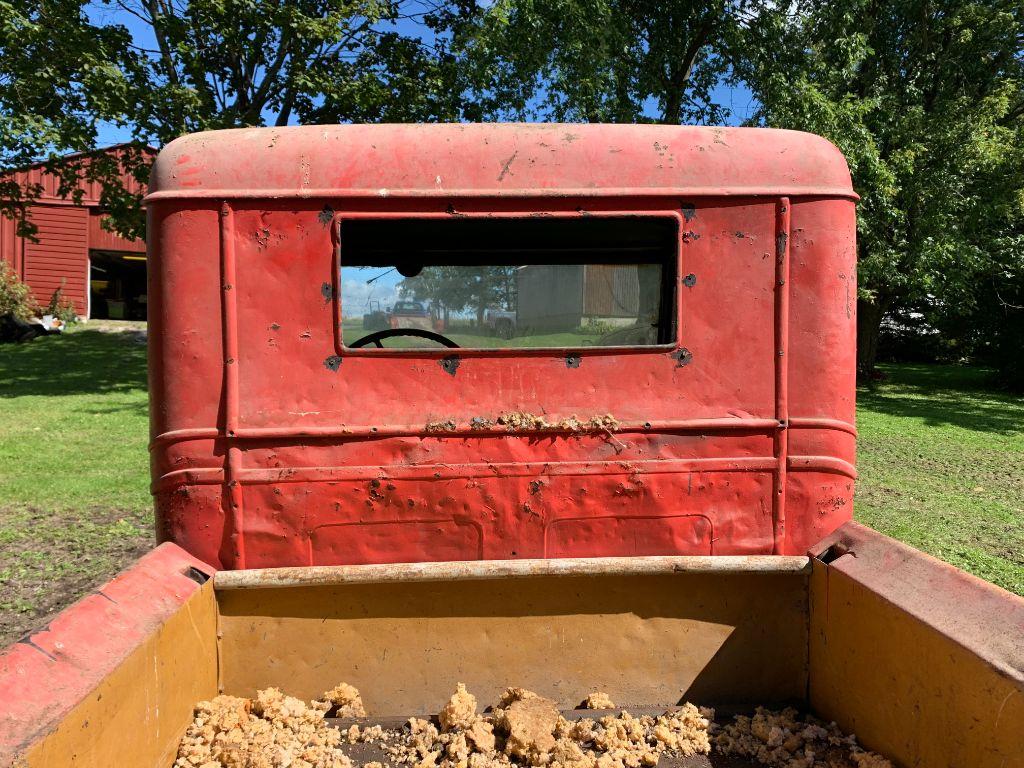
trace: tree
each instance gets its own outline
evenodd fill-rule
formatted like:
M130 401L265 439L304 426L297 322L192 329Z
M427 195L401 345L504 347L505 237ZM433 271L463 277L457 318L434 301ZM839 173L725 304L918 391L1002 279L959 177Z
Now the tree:
M629 123L651 121L650 112L656 109L658 122L671 123L721 124L728 112L712 99L712 91L730 72L733 42L748 13L748 0L676 0L667 4L650 0L499 0L484 13L461 17L453 27L455 46L466 54L470 90L485 112L568 121Z
M460 312L469 309L473 310L478 324L482 323L485 310L490 307L504 309L514 309L515 291L515 266L427 266L415 277L407 278L399 283L400 291L422 301L427 301L444 312L446 320L450 312Z
M0 169L18 168L48 157L48 168L62 179L63 192L71 193L80 174L108 183L120 173L113 160L96 163L64 162L59 157L68 152L85 152L95 147L97 120L125 123L132 103L129 93L129 75L133 66L127 29L116 25L96 25L88 19L84 0L0 0ZM22 234L32 235L34 227L20 215L24 205L41 191L35 188L22 188L10 177L0 179L0 215L18 220ZM108 201L116 206L116 189Z
M1017 0L964 1L906 0L882 3L871 0L801 0L793 4L765 6L746 32L746 55L739 69L762 105L757 120L771 126L806 130L826 136L844 151L850 163L856 189L860 192L858 262L860 289L858 305L858 366L863 373L874 369L881 320L890 309L920 305L963 308L977 306L976 279L999 261L999 228L1008 232L1019 219L1024 177L1012 164L1019 158L1020 125L1024 110L1024 11ZM976 226L985 220L997 228Z
M80 0L0 0L0 54L0 135L5 149L0 161L9 166L53 155L53 168L68 178L68 191L85 172L106 181L104 202L121 233L135 235L145 232L139 199L126 194L116 180L122 170L146 179L151 158L138 150L146 144L162 145L182 134L210 129L339 121L454 119L457 108L449 107L446 84L455 78L454 58L445 54L443 37L435 37L426 24L430 9L419 0L101 0L121 17L135 17L134 36L118 23L91 22ZM58 153L94 149L97 120L113 121L131 128L136 144L116 158L81 164L60 161ZM8 216L39 190L3 189Z

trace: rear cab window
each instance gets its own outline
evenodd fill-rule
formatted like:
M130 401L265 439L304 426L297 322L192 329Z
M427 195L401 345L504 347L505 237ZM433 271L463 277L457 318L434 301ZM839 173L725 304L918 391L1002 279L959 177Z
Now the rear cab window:
M373 350L453 347L475 349L538 348L647 347L672 344L676 338L676 294L678 254L678 221L672 216L630 216L542 217L342 218L338 228L341 336L345 348Z

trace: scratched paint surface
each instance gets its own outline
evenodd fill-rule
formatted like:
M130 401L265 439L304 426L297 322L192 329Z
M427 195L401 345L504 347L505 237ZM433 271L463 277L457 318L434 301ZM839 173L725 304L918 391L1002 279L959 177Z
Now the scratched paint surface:
M250 153L218 151L235 133L202 135L169 146L157 167L155 193L150 203L153 477L161 535L224 567L584 556L799 553L850 518L854 475L854 205L843 158L817 138L788 132L604 126L419 126L417 158L410 158L407 127L272 130ZM678 222L678 337L668 346L640 349L454 351L450 350L352 351L339 344L336 279L338 223L346 217L538 216L673 216ZM542 413L547 420L613 415L620 427L570 432L474 428L510 412ZM243 130L233 137L244 144L255 132Z

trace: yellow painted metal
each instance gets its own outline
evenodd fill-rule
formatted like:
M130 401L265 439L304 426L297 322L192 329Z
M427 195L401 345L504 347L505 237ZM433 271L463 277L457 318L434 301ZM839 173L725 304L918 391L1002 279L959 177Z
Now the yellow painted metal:
M506 685L522 685L573 707L591 690L606 690L619 705L668 705L684 699L703 704L798 704L856 734L864 745L891 757L899 768L1024 768L1024 601L854 523L823 540L813 564L779 560L753 572L749 563L703 565L648 559L633 564L597 559L542 567L520 564L351 567L218 576L192 593L176 611L161 616L154 629L57 723L27 734L17 768L168 768L196 702L223 692L246 696L271 685L308 700L343 680L360 688L370 713L381 716L435 713L460 681L485 701L493 701Z
M219 593L223 687L225 692L249 696L258 688L275 684L302 698L312 698L342 679L361 689L369 711L381 715L437 712L460 680L485 701L494 700L507 685L522 685L572 707L594 689L608 692L616 703L672 704L682 699L705 702L774 702L803 699L806 689L807 650L806 573L796 570L782 573L736 574L679 573L667 575L613 573L571 577L541 574L531 578L404 583L361 583L319 586L227 590Z
M830 566L815 562L811 579L810 708L824 718L837 721L844 730L856 733L862 744L893 759L896 765L930 768L1024 768L1024 669L1010 667L993 662L984 649L971 648L965 641L972 629L981 629L969 616L971 595L945 590L939 578L919 597L932 603L921 614L898 605L898 596L876 584L868 586L841 566L856 566L855 560L844 558ZM1014 623L1003 623L998 615L991 616L993 626L1001 627L985 645L994 649L1001 639L997 632L1014 631ZM1020 610L1019 599L1005 592L1004 607ZM930 620L945 607L949 623ZM903 597L913 594L914 584L902 585ZM958 628L957 615L966 619ZM890 568L899 564L890 557Z
M216 638L217 611L212 581L208 582L188 598L186 602L146 639L48 734L34 743L21 758L19 767L32 768L165 768L174 762L179 740L191 719L195 702L216 695L218 652Z

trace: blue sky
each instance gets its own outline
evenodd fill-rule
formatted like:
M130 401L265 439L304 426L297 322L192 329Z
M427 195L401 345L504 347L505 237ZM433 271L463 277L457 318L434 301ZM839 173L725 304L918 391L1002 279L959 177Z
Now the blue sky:
M98 1L92 3L88 8L90 18L96 23L120 24L126 27L133 36L136 45L149 49L155 48L155 42L148 26L131 14L117 6ZM750 91L744 85L734 86L722 85L715 89L713 96L717 102L729 108L732 117L726 122L733 125L739 124L750 116L757 106ZM129 141L132 137L131 129L108 123L101 123L98 127L98 143L103 146ZM402 20L395 26L405 34L423 34L429 32L411 20ZM649 111L653 117L656 105L652 102Z

